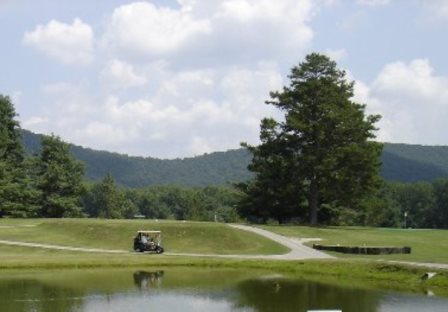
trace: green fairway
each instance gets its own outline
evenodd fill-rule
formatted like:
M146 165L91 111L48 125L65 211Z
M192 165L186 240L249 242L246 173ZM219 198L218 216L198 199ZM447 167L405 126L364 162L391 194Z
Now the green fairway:
M261 236L249 232L231 228L224 224L218 223L195 222L136 220L73 219L43 219L15 220L1 219L0 224L0 240L10 240L24 242L40 243L78 247L108 249L131 250L134 236L138 230L161 230L163 234L163 245L166 251L180 253L229 254L280 254L288 252L287 248Z
M298 226L261 226L262 228L288 237L305 238L322 238L323 240L317 243L330 245L337 244L351 246L408 246L412 247L412 254L380 255L374 255L370 256L362 255L354 255L338 253L330 253L333 255L339 257L378 259L408 261L442 263L448 263L448 230L412 229L372 228L368 227L319 227L321 228ZM312 246L312 242L306 244Z

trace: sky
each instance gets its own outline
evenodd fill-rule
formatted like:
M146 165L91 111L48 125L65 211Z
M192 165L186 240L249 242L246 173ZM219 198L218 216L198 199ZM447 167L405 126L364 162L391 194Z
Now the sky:
M269 93L289 84L288 75L291 68L302 62L306 54L313 52L323 53L334 59L355 83L354 101L366 104L367 114L382 114L376 139L385 142L448 146L448 0L164 0L138 1L108 0L0 0L0 94L9 95L13 100L22 128L39 133L58 135L64 140L81 146L139 156L163 158L180 158L239 148L241 142L258 144L260 120L265 117L281 118L281 111L263 103L269 99Z

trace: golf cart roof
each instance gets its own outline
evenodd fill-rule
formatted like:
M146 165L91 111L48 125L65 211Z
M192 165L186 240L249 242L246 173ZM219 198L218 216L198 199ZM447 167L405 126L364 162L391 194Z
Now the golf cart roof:
M147 231L141 230L136 233L149 234L159 234L162 232L160 231Z

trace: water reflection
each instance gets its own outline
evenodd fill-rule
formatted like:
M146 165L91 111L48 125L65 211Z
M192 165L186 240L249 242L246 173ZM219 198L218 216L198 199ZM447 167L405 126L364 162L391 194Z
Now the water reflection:
M381 298L379 293L363 290L354 289L331 286L319 283L300 280L293 280L282 278L268 278L266 279L257 279L246 281L238 285L238 306L246 306L254 308L254 310L262 312L277 311L306 311L310 309L337 309L346 312L355 311L353 312L362 311L369 312L378 311L379 302Z
M133 273L134 281L135 285L141 290L147 290L155 288L159 288L162 284L163 279L164 271L147 272L148 271L137 271Z
M306 311L310 309L339 309L345 312L360 312L447 311L448 299L444 298L397 294L343 287L283 277L279 275L266 275L265 273L236 270L177 269L171 268L166 270L139 270L135 271L119 270L61 271L56 274L48 273L34 273L15 275L0 275L0 311L7 311L122 311L223 311L257 311L261 312L276 311Z

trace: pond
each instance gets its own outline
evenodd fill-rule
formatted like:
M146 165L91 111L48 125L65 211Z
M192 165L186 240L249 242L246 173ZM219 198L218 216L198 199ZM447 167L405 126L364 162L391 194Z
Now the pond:
M287 311L307 311L311 309L338 309L344 312L377 311L397 312L428 311L448 311L448 298L438 297L426 294L409 294L344 287L283 276L278 274L246 270L224 270L173 268L159 269L109 270L74 270L45 272L12 272L0 274L0 311L7 311L154 311Z

